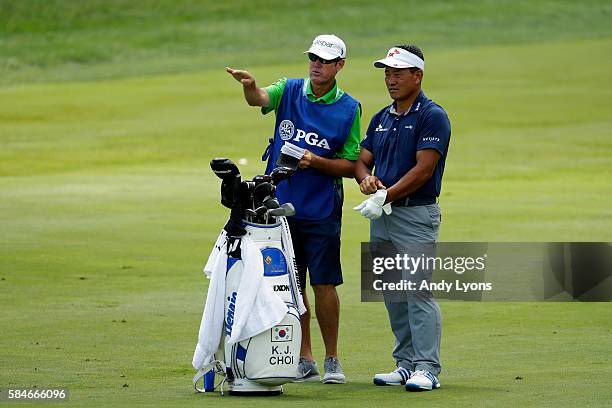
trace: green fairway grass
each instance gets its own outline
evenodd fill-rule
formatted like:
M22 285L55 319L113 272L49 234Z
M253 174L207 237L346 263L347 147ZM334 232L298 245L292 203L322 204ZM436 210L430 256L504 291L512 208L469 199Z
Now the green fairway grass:
M121 1L124 13L98 2L20 2L0 1L0 45L0 57L5 64L0 79L0 381L0 387L69 387L70 401L59 406L233 406L412 406L609 406L612 402L612 309L609 303L478 303L442 302L443 325L441 390L429 393L406 393L402 387L373 387L372 374L393 370L393 342L383 303L360 303L359 243L368 239L368 223L351 209L363 199L353 181L346 179L342 245L344 283L339 289L341 298L340 357L349 381L347 385L287 384L283 396L263 399L194 394L191 363L208 282L200 271L229 212L219 202L219 181L208 168L209 159L218 156L249 160L240 170L249 177L264 171L260 158L275 121L243 103L241 86L224 71L225 63L251 69L262 86L282 76L305 76L307 64L299 53L318 31L331 31L332 20L321 5L280 11L228 2L203 9L188 3L143 2L148 8ZM392 45L418 33L427 58L424 92L448 110L453 130L441 199L442 241L612 241L612 37L607 3L521 2L514 6L485 1L476 6L423 4L414 29L398 33L381 21L389 16L370 3L353 2L335 33L348 32L356 51L339 76L341 87L363 102L363 129L377 110L389 103L381 72L370 65ZM278 39L298 14L301 30L287 30L286 48L258 42L267 34ZM221 32L228 44L244 46L245 58L222 58L226 43L213 39ZM314 353L321 364L324 348L314 319ZM190 47L205 37L212 45L189 56ZM205 17L215 20L212 26L197 25ZM253 34L243 27L253 17ZM362 27L372 15L370 34ZM321 27L306 23L322 17ZM241 29L225 29L232 21ZM7 55L18 63L7 65Z
M89 0L77 1L55 0L0 0L0 85L18 82L63 81L78 79L93 79L213 69L224 65L247 64L264 65L303 62L298 51L306 49L311 38L322 32L338 33L347 43L349 60L354 57L372 57L372 51L391 46L400 41L414 41L426 50L504 44L526 44L550 41L605 38L612 36L612 5L609 1L595 0L573 1L569 0L513 1L484 0L464 1L397 1L337 0L332 3L324 0L297 0L290 3L277 0L262 0L251 2L236 0L215 1L211 0ZM469 61L461 61L459 65L470 66Z

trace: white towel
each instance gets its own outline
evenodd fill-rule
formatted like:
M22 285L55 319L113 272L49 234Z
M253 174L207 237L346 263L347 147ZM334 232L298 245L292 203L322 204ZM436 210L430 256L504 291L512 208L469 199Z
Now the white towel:
M223 247L225 253L225 248L227 235L226 231L222 229L214 245L210 255L203 269L203 273L204 272L208 278L210 278L214 268L214 263L216 262L217 258L220 253Z
M198 370L213 360L213 356L220 344L223 328L223 323L225 315L224 305L225 291L225 274L227 266L225 231L222 231L211 253L204 269L204 271L210 279L203 315L200 326L198 339L192 362L193 367ZM217 244L221 242L219 246Z
M288 309L283 300L278 297L269 286L264 284L263 260L260 249L250 238L244 235L241 239L241 253L244 271L237 292L233 327L228 343L233 344L254 336L280 323L286 314ZM225 316L225 281L227 266L226 241L225 231L222 231L203 270L210 278L210 282L196 347L192 362L193 367L198 370L211 362L214 354L218 349L223 333L223 324Z
M241 241L241 254L244 265L244 272L242 276L237 294L236 306L234 314L234 323L228 344L233 344L254 336L280 323L286 314L288 309L283 300L275 294L272 288L264 283L264 273L262 253L254 241L245 235Z

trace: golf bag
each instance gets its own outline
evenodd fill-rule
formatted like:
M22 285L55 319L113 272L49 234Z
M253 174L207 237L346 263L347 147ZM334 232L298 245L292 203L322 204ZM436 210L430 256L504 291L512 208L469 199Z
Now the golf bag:
M282 385L295 379L299 358L301 339L300 314L305 311L299 287L291 238L286 218L281 215L265 216L266 224L248 221L249 217L235 211L236 206L232 204L233 198L226 197L227 207L232 206L232 216L224 228L204 269L211 277L206 306L200 330L200 338L192 364L198 371L194 378L194 388L200 392L208 392L220 387L222 394L224 383L228 385L230 395L277 395L282 393ZM210 344L212 339L218 347L212 358L208 358L206 343ZM210 316L220 316L220 310L211 313L216 304L217 309L222 305L222 319ZM221 383L214 386L215 375L222 377ZM198 381L204 378L204 388L198 387ZM252 205L243 202L239 205L245 209ZM237 222L236 217L237 213L245 218ZM214 324L206 325L207 316ZM258 221L265 219L259 216Z

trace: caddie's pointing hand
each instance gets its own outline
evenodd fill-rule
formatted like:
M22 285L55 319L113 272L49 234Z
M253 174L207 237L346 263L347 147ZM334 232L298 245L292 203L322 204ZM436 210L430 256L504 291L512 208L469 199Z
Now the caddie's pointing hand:
M242 70L236 70L229 67L226 67L226 71L245 87L253 86L255 83L255 79L248 71Z

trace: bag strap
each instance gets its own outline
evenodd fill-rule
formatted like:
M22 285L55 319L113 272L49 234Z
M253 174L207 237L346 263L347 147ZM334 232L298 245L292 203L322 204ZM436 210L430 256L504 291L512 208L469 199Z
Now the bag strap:
M220 386L220 391L222 396L224 394L223 390L223 386L226 380L224 375L225 373L224 363L217 360L215 360L205 365L197 371L193 378L193 382L194 388L198 393L203 393L207 392L203 383L203 388L198 388L198 382L208 373L212 370L217 374L221 375L225 378L218 384L214 386L213 391Z

